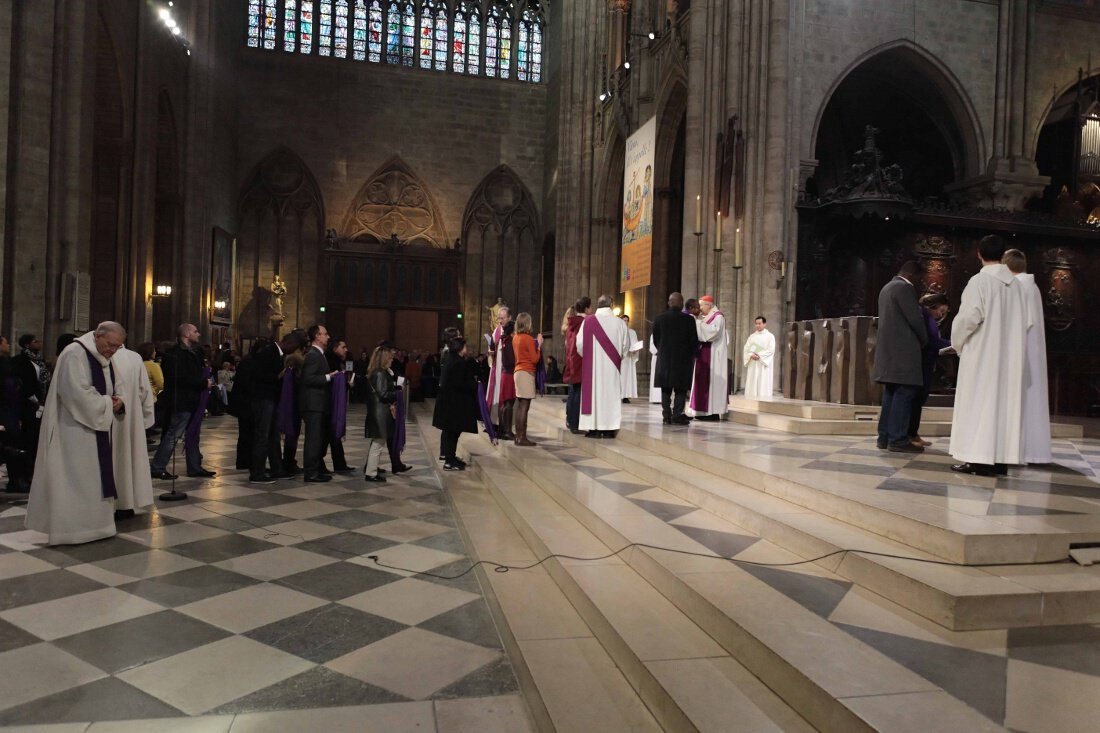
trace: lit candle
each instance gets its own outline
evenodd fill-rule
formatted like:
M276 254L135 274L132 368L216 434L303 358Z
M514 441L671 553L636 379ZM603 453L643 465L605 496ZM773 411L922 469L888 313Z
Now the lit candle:
M735 229L735 240L734 261L733 268L742 268L741 230L740 225Z
M785 260L785 259L781 261L781 269L780 267L781 274L781 278L785 278L787 264Z
M714 249L717 252L722 251L722 216L720 210L716 214L716 229Z
M695 218L695 223L694 234L702 234L702 208L701 195L697 195L696 199Z

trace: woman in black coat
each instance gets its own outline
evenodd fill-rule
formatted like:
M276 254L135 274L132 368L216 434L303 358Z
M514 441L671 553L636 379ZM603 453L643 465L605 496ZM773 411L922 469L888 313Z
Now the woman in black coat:
M365 434L368 441L368 455L364 473L364 481L381 484L386 481L379 470L379 464L383 452L388 450L388 439L393 430L396 398L395 380L389 369L394 353L393 349L381 346L376 348L370 360L367 372Z
M477 383L473 362L467 358L466 341L461 338L455 338L442 358L439 392L433 416L433 426L442 431L441 447L444 458L444 471L462 471L467 464L456 457L459 435L464 432L477 433Z

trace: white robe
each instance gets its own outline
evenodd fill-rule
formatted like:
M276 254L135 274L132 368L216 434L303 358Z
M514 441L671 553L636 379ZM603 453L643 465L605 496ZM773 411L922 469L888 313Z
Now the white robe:
M498 325L492 333L493 346L495 354L490 356L490 378L487 386L486 401L492 423L498 426L500 421L499 413L503 362L501 351L501 342L503 335L503 327Z
M950 454L960 461L985 464L1018 464L1023 462L1023 439L1022 424L1025 387L1027 338L1030 321L1023 288L1005 265L987 265L969 281L963 292L959 308L951 327L951 344L960 355L960 360L950 442Z
M115 499L103 497L95 431L114 431L122 419L113 413L111 396L115 392L108 361L96 351L94 335L89 332L64 349L58 358L42 418L39 447L26 518L27 528L48 534L50 545L82 543L114 536L116 532L114 521ZM93 355L103 371L107 394L102 396L93 385L86 353L80 344L84 344ZM128 477L115 473L116 487L126 481ZM147 459L141 466L144 473L149 474Z
M145 431L154 424L154 400L145 366L139 354L124 348L117 351L112 360L115 370L115 393L122 398L126 407L122 419L117 422L112 437L113 461L117 492L116 509L139 509L153 505L153 491L149 468L149 459Z
M637 365L640 351L632 352L628 351L622 360L620 373L621 377L622 398L638 398L638 393ZM636 331L628 328L628 336L629 346L633 346L639 340Z
M745 379L745 397L751 399L770 398L773 393L774 374L773 367L773 360L775 348L775 336L769 331L765 329L759 332L754 331L747 340L743 349L743 360L746 368ZM755 360L750 357L755 353L760 358Z
M708 316L704 316L696 320L697 337L701 343L710 343L710 370L709 389L707 395L697 394L697 384L693 382L690 403L689 413L696 416L713 415L722 415L728 412L728 381L729 339L723 314L715 308ZM702 409L703 399L706 399L706 409Z
M593 364L591 389L592 393L592 409L590 414L584 414L583 403L579 419L579 429L584 431L597 430L618 430L621 425L622 404L620 367L616 366L597 340L593 339L592 346L593 354L585 355L584 342L585 331L590 321L587 317L578 332L576 350L586 361L590 359ZM594 315L621 358L629 349L629 334L625 323L613 314L610 308L598 308ZM582 381L582 401L585 386ZM581 374L588 374L585 366Z
M1042 296L1036 284L1034 274L1020 273L1015 276L1022 287L1031 323L1027 338L1027 375L1023 411L1024 460L1029 463L1049 463L1053 461L1052 455L1045 336Z
M657 369L657 349L653 341L652 333L649 339L649 351L652 357L650 363L650 386L648 398L649 402L659 404L661 401L661 389L655 385Z

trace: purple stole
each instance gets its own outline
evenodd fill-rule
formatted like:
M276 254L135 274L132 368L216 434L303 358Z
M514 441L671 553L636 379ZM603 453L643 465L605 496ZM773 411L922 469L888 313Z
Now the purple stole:
M195 410L192 414L185 432L184 441L185 450L194 451L198 449L201 431L201 427L209 399L210 389L204 389L200 395L198 404ZM211 378L212 371L210 367L204 367L203 372L203 379L207 381Z
M279 433L292 442L297 439L299 433L300 421L296 396L296 378L292 369L286 368L283 373L280 397L276 417L276 428Z
M690 404L692 410L705 413L709 412L709 398L711 371L711 342L704 342L700 346L696 356L693 387ZM716 308L705 322L709 325L721 312Z
M496 396L497 366L499 362L501 373L503 370L503 357L500 344L503 336L503 329L499 325L493 332L494 347L495 353L493 364L490 368L488 391L484 401L490 410L495 402L493 401Z
M346 434L347 392L347 381L346 372L341 372L333 376L331 384L331 397L332 401L331 410L331 435L334 440L342 440Z
M604 352L618 371L621 367L622 358L599 322L597 316L593 314L586 317L582 326L584 332L582 344L584 351L582 364L581 414L588 415L592 414L592 406L595 357L594 348L594 342L598 341Z
M491 442L495 445L497 441L494 429L492 424L486 397L485 384L478 380L477 387L477 399L479 410L479 417Z
M113 467L113 458L109 431L95 431L102 493L103 498L117 498L117 492ZM107 396L106 383L102 368L95 356L82 343L76 341L85 351L90 367L92 384L100 395ZM115 380L113 364L109 360L108 364L113 384Z
M544 361L541 353L541 349L539 349L539 357L536 363L535 379L536 385L536 391L538 395L546 395L546 370Z
M393 454L398 455L402 452L406 442L406 411L403 387L399 386L395 386L395 394L396 398L395 402L394 429L389 441L389 445Z

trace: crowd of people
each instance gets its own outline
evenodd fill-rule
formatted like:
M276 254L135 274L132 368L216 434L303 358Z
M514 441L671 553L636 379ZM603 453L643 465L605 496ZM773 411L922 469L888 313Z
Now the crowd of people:
M960 462L951 466L953 471L978 475L1005 475L1009 466L1052 461L1047 381L1046 354L1041 297L1032 274L1026 273L1026 257L1020 250L1008 249L998 235L988 235L979 242L980 271L971 278L963 292L948 341L941 336L939 326L951 308L944 294L930 292L918 300L914 284L920 271L916 262L906 262L893 280L880 291L878 337L872 378L884 387L878 427L878 449L904 453L921 453L929 443L919 435L921 412L930 392L933 368L938 355L952 351L960 355L949 451Z

